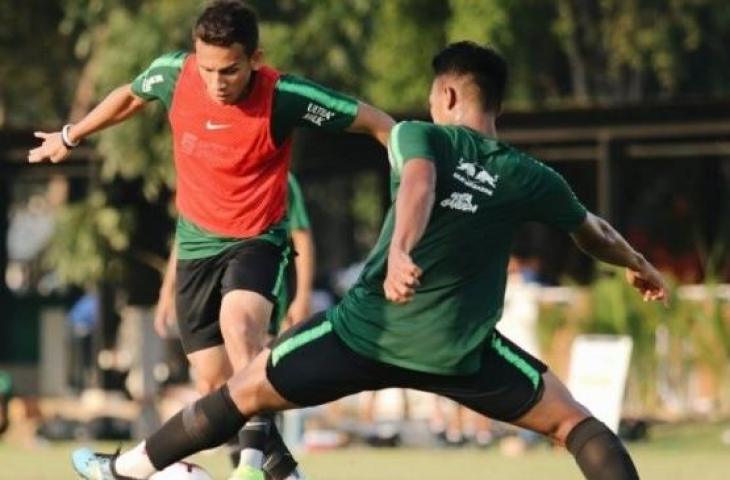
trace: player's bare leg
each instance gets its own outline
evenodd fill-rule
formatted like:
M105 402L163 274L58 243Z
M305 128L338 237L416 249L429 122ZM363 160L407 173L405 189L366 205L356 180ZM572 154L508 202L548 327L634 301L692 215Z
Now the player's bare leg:
M225 347L235 371L242 372L261 350L267 339L268 324L272 314L273 305L267 298L255 292L243 290L235 290L225 294L222 300L220 316L220 324L225 343ZM274 423L273 414L266 414L252 418L238 434L238 442L240 449L240 455L237 467L232 473L229 480L259 480L265 476L278 480L303 478L297 467L297 463L285 445Z
M616 435L597 419L583 406L576 401L561 381L550 372L543 374L545 389L542 399L525 415L513 423L521 427L530 429L547 436L561 445L565 445L575 459L586 478L590 480L635 480L639 478L637 471L629 455Z

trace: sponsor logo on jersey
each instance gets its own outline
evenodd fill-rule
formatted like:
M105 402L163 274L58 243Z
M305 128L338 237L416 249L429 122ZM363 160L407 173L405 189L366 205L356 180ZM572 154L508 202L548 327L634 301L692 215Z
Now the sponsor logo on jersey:
M182 150L185 154L192 155L198 143L198 137L191 133L186 132L181 136L180 145Z
M157 74L149 77L144 80L142 84L142 92L149 93L154 85L164 82L164 78L162 74Z
M491 196L496 188L499 175L492 175L482 166L475 162L467 162L461 157L453 175L455 179L470 188Z
M307 107L307 112L302 118L318 126L322 126L322 122L331 120L335 116L335 112L334 112L319 105L310 102Z
M208 120L205 125L206 130L218 130L225 129L231 127L231 124L221 124L215 123L210 120Z
M475 213L479 206L472 204L473 197L471 193L452 192L450 197L441 201L440 206L451 209L471 213Z
M230 164L232 159L241 158L243 154L242 149L214 141L211 141L201 138L190 132L183 132L180 137L180 141L178 147L182 153L208 163L217 163Z

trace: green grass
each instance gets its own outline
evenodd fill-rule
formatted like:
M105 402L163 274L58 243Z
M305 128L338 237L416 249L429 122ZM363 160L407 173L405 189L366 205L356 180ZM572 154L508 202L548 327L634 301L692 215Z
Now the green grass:
M305 470L313 480L440 480L444 479L477 480L508 478L512 480L558 479L565 480L582 478L570 456L564 450L541 447L516 458L506 458L495 448L484 451L466 448L457 450L413 449L377 449L351 448L336 451L300 454L299 458ZM651 429L651 441L628 444L644 480L724 480L730 478L730 446L723 445L720 439L721 432L730 425L694 425L658 426ZM53 444L31 450L0 443L0 479L37 480L75 479L68 460L70 451L78 445L71 443ZM226 479L228 472L228 460L222 452L215 452L196 456L195 461L202 464L218 479ZM107 443L98 446L107 451L112 450L114 445Z

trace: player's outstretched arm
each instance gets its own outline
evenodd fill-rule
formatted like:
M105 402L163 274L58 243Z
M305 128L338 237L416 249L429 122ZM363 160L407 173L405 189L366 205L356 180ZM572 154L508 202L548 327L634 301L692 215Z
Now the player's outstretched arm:
M386 113L374 107L362 102L359 102L357 115L348 129L348 131L359 133L364 133L369 134L378 140L383 146L387 146L390 132L395 123L392 117Z
M28 162L33 163L49 160L54 163L62 161L67 157L74 145L81 141L85 137L102 129L120 122L128 118L143 108L146 102L132 93L131 86L127 84L115 89L79 122L66 129L66 140L62 139L62 132L35 132L35 136L43 140L40 146L29 151Z
M645 301L653 300L662 301L666 304L668 303L668 296L666 284L662 276L653 265L646 260L640 253L633 249L623 237L606 221L588 211L585 221L571 235L576 245L588 254L601 261L626 268L626 277L628 282L639 291Z
M411 260L410 253L423 234L428 223L433 205L435 196L436 168L431 160L417 158L409 161L404 165L395 203L395 224L388 256L388 267L384 287L385 295L387 299L396 303L406 303L412 298L418 285L422 270Z

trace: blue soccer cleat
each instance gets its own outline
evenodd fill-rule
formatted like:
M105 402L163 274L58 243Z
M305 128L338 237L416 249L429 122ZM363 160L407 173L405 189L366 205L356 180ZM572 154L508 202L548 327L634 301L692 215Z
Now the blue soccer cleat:
M88 480L136 480L124 476L118 475L114 472L113 461L118 455L119 451L114 454L106 454L94 452L87 448L82 448L75 450L72 454L72 466L79 475L81 479Z

